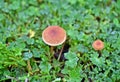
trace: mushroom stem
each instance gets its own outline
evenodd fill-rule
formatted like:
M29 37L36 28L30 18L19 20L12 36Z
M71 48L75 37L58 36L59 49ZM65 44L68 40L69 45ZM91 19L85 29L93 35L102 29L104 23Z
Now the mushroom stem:
M99 49L98 52L99 56L98 57L102 56L101 55L101 51Z
M50 51L53 56L54 52L54 47L52 46L51 45L50 50Z
M59 61L64 48L65 43L64 43L61 49L57 60Z

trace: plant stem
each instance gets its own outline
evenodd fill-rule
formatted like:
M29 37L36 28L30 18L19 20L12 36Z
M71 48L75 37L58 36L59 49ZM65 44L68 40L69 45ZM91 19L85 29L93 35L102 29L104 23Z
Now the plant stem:
M65 43L64 43L61 49L57 60L59 61L64 48Z
M32 71L31 73L32 69L32 68L30 64L30 60L27 60L27 65L28 71L32 76Z

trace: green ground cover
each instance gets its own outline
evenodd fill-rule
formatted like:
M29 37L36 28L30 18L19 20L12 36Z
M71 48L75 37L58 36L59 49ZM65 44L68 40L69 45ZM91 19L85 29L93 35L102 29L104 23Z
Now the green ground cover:
M34 82L120 82L120 0L0 0L0 82L29 82L27 81ZM42 39L42 33L46 26L56 25L60 26L66 30L67 35L67 39L64 45L63 51L62 51L60 60L58 62L57 58L63 45L58 46L54 47L54 54L50 54L50 46L44 43ZM101 51L97 51L92 47L92 43L98 39L102 40L104 43L104 47Z

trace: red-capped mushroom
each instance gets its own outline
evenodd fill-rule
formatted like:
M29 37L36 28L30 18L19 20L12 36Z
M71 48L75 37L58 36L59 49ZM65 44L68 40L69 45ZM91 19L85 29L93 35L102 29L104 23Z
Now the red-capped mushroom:
M53 55L53 46L57 46L63 44L65 42L66 38L66 31L62 28L59 26L49 26L43 31L42 36L42 38L45 43L50 46L51 46L51 51ZM58 57L58 61L59 59L61 57ZM58 55L61 56L61 55L62 54Z
M101 41L101 40L97 40L93 42L92 47L96 50L102 50L104 47L104 42Z
M43 41L47 44L51 46L56 46L60 45L65 42L66 38L66 31L62 28L58 26L50 26L48 27L43 31L42 36Z

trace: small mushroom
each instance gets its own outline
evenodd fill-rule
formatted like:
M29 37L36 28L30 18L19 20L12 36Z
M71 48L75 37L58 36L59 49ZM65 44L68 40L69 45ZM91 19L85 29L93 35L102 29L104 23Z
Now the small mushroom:
M92 47L96 50L102 50L104 47L104 42L102 42L102 41L98 39L99 40L94 41L92 45Z
M66 39L66 31L62 28L59 26L48 26L42 33L42 38L45 43L50 46L51 46L51 52L53 55L53 47L56 46L60 45L64 43ZM58 61L59 59L61 57L58 57ZM61 56L61 54L58 55ZM62 50L62 49L61 48L61 50Z

